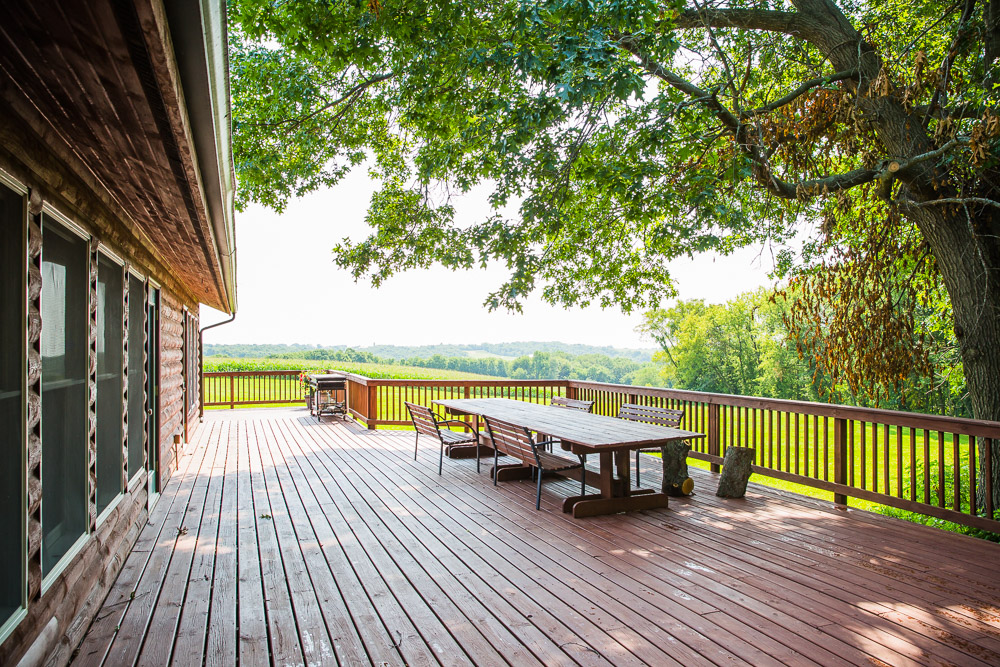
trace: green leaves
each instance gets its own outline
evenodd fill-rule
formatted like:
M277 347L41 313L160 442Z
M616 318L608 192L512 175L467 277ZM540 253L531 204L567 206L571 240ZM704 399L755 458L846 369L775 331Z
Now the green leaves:
M363 163L382 186L372 199L367 219L374 232L364 241L346 239L334 249L338 265L377 285L401 270L440 263L458 270L498 261L509 269L509 279L485 300L491 308L518 309L525 295L537 289L552 303L648 308L673 295L667 264L672 258L707 250L727 251L766 240L780 249L803 221L816 217L831 191L803 192L801 198L774 198L765 193L773 178L792 183L877 164L883 159L869 122L862 119L849 80L821 85L766 113L759 110L806 81L833 73L817 46L772 29L744 29L728 23L709 30L691 23L686 3L639 0L475 0L459 3L442 0L304 0L277 4L269 0L235 0L230 4L234 129L240 208L254 201L281 210L291 198L335 183ZM924 49L919 82L907 89L907 104L927 103L934 93L930 73L947 51L953 16L940 21L944 3L840 3L879 48L899 52L891 67L904 68ZM456 219L454 198L482 186L490 189L490 210L477 219ZM752 1L732 4L746 12L789 11L785 3ZM722 123L719 108L738 118L736 131ZM791 255L784 253L780 270L791 270ZM891 16L903 17L914 25L892 23ZM983 139L987 159L996 150Z

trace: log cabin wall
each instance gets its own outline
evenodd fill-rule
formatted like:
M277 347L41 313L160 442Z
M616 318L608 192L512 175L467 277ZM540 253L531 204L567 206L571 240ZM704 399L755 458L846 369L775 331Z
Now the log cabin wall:
M231 191L226 194L225 154L204 162L195 152L195 140L212 134L202 108L200 119L189 117L184 92L203 105L209 94L195 85L183 89L170 34L177 27L187 28L187 40L211 29L194 2L175 0L170 11L182 18L168 20L161 0L95 0L85 3L63 3L56 0L0 2L0 175L0 180L24 192L23 318L26 330L19 337L24 368L22 442L1 432L2 447L22 447L23 454L22 524L23 563L1 562L0 569L9 576L22 570L23 605L14 615L0 619L0 665L59 665L67 663L104 599L149 515L148 464L128 471L127 377L122 391L122 492L100 512L94 499L100 475L96 434L102 423L97 406L97 256L109 253L159 290L159 427L150 450L158 457L159 489L177 468L174 437L192 438L199 421L196 388L198 308L201 302L230 313L235 307L231 218L224 231L208 211L231 208ZM86 519L82 536L56 564L43 569L43 454L45 450L42 345L45 328L42 306L44 239L42 220L47 215L71 228L87 242L87 302L86 427L83 441L70 443L86 452L86 497L80 499ZM128 371L128 335L124 336L122 374ZM125 297L146 299L147 287ZM11 346L6 330L0 340ZM123 329L129 316L126 299Z
M167 288L172 276L116 244L113 239L123 231L123 223L106 216L93 216L102 207L82 195L72 203L52 190L21 161L12 157L25 148L9 141L0 150L0 169L30 191L32 202L28 209L37 211L24 221L24 234L30 239L27 261L28 308L27 401L32 407L26 419L27 463L27 613L0 646L0 665L15 664L28 652L32 665L40 655L44 664L62 664L67 661L103 601L146 520L148 497L144 472L98 522L94 502L96 479L96 412L94 406L96 391L96 259L98 243L125 261L130 268L160 284L160 427L158 437L160 489L176 468L174 434L184 441L186 413L190 438L198 424L196 404L192 410L187 400L184 367L197 362L185 356L197 353L197 347L185 344L185 325L197 327L197 300ZM89 494L87 509L89 529L85 544L53 581L46 581L43 593L40 559L42 486L40 464L44 440L40 432L41 402L39 340L46 323L39 317L41 285L40 258L45 249L39 232L40 212L43 202L91 235L89 288L91 293L88 350L88 419L87 438ZM69 179L71 174L60 174L54 161L48 164L50 175Z

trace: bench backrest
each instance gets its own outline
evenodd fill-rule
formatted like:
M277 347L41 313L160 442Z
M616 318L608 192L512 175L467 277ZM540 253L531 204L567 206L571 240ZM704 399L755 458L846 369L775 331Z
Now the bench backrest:
M537 457L533 440L528 430L524 427L488 417L485 420L488 432L495 448L499 453L517 458L527 463L537 464Z
M658 407L626 403L621 406L618 414L618 418L676 428L680 426L684 416L685 411Z
M587 412L591 412L595 401L588 401L557 396L552 398L551 405L581 410Z
M418 433L429 435L438 438L440 437L439 430L435 416L431 410L425 406L404 402L410 414L414 427Z

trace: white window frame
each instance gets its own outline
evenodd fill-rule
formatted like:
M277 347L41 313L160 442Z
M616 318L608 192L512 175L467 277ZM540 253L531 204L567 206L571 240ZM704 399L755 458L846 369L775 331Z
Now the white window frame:
M122 258L103 243L98 244L98 257L102 256L116 264L123 270L123 285L122 300L123 304L122 323L123 333L127 335L124 329L126 314L124 310L125 297L128 287L128 273L125 262ZM100 527L118 506L123 499L128 486L127 482L119 487L119 492L104 510L98 516L96 520L96 527ZM126 361L123 356L121 372L123 384L128 382L124 372L126 366ZM123 453L127 435L123 428L122 439L119 449ZM123 469L128 461L122 461Z
M83 549L92 536L89 521L83 533L43 578L41 584L40 596L44 596L61 575ZM50 204L43 203L42 215L48 215L72 233L89 243L92 237L86 229L71 220ZM85 488L89 489L89 472L86 465L82 472L85 480ZM40 422L39 426L43 451L45 446L44 437L44 424ZM87 252L87 275L90 275L91 252ZM44 493L40 505L44 505ZM89 494L84 502L89 503ZM44 481L44 471L40 472ZM44 540L40 548L44 550Z
M130 287L131 283L129 278L135 277L141 281L143 285L143 306L145 314L146 302L145 288L149 278L129 264L127 268L126 283L126 292L131 300ZM138 487L142 484L146 477L147 470L145 460L138 471L133 474L127 481L126 488L126 492L130 494L135 492ZM147 437L146 430L147 429L143 428L144 440L142 444L144 453L146 449L145 437ZM128 433L125 433L126 445L128 442ZM129 360L125 358L126 368ZM143 326L145 325L145 316ZM145 414L143 418L145 422Z

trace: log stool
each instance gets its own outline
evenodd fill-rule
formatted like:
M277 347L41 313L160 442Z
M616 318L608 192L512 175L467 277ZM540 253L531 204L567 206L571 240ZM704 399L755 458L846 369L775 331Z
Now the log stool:
M755 448L733 446L727 448L724 456L718 489L716 495L725 498L744 498L749 478L752 472L751 467L755 458Z

